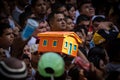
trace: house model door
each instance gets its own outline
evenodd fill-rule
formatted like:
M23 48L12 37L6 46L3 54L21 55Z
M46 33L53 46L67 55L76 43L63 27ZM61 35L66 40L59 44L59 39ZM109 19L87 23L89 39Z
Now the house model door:
M72 43L70 43L69 46L68 51L69 56L70 55L72 51Z

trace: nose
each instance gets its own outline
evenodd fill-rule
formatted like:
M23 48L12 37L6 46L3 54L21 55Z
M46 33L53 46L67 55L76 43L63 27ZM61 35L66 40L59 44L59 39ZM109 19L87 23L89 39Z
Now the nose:
M63 18L62 20L62 23L65 24L66 24L66 22Z
M11 33L11 38L14 38L15 37L13 33Z
M73 22L72 25L73 28L75 26Z

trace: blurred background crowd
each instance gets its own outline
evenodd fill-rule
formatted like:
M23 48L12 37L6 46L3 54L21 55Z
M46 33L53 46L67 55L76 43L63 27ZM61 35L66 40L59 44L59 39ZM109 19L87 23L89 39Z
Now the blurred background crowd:
M0 76L1 80L120 80L120 23L120 0L0 0ZM63 31L68 32L68 31L76 33L82 41L78 48L79 49L76 58L70 55L62 54L54 52L46 52L38 53L38 46L40 40L36 34L45 32L49 31L59 31L57 32ZM23 40L21 34L24 30L26 26L28 19L32 19L36 21L39 25L35 30L31 36L27 40Z

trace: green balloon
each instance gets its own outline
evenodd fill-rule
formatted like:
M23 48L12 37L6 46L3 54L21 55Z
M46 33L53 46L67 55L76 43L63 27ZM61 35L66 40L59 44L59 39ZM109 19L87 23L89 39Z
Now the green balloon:
M44 77L51 77L51 75L55 77L60 77L64 72L64 65L65 65L64 61L62 57L56 53L52 52L48 52L43 54L38 62L38 70L39 74L43 76ZM50 68L55 72L51 73L48 73L46 70L46 68Z

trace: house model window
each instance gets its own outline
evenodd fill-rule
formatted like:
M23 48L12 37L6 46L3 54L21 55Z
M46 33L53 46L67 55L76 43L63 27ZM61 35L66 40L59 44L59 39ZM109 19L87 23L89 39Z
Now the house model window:
M65 46L67 49L68 45L68 42L65 42Z
M75 44L74 46L74 50L77 50L77 46Z
M53 41L53 46L57 46L57 41Z
M43 46L47 46L47 42L48 44L47 40L44 40L43 42Z

